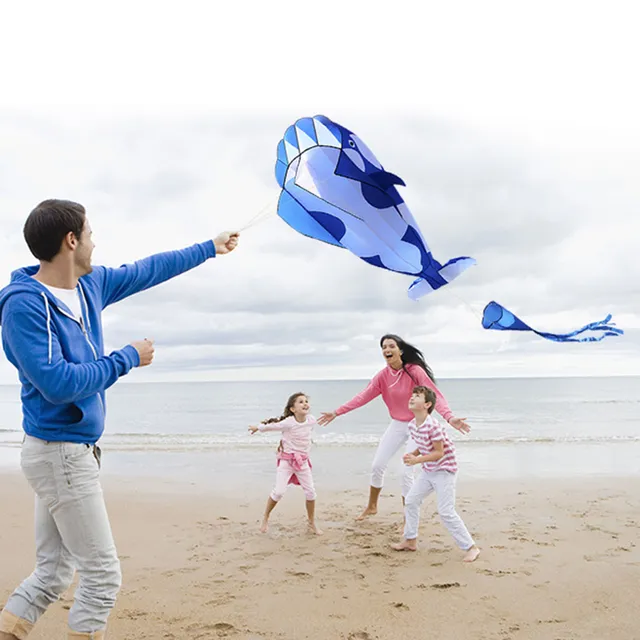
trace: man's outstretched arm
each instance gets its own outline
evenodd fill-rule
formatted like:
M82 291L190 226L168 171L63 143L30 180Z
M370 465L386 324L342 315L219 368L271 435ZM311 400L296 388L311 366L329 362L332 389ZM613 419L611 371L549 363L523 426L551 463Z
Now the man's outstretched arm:
M224 232L213 240L193 245L184 249L156 254L130 264L125 264L118 268L96 267L95 271L102 284L102 307L104 308L138 292L148 289L196 267L211 258L228 253L236 248L238 242L239 232Z

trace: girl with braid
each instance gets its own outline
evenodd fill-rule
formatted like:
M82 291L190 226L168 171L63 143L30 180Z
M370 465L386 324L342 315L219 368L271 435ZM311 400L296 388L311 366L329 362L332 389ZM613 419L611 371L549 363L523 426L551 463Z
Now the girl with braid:
M392 457L405 445L407 453L414 451L417 446L410 440L409 423L414 417L408 407L414 386L425 386L436 394L435 409L449 425L463 433L467 433L471 430L464 418L455 417L442 393L437 389L435 378L421 351L398 336L390 333L380 338L380 346L387 365L375 375L367 387L352 399L332 412L321 414L318 425L326 425L336 418L362 406L381 395L389 411L391 422L381 439L373 461L368 505L357 519L361 520L377 513L377 503L383 485L384 473ZM402 496L403 504L413 483L413 467L405 466L402 481Z
M315 504L316 496L309 457L313 428L317 423L314 417L309 414L309 399L304 393L295 393L289 397L283 413L280 417L263 420L260 426L248 426L252 435L258 431L263 432L279 431L283 434L277 453L277 467L275 485L268 499L260 530L263 534L267 532L269 516L286 491L288 484L299 484L305 493L309 530L318 536L322 534L315 524Z

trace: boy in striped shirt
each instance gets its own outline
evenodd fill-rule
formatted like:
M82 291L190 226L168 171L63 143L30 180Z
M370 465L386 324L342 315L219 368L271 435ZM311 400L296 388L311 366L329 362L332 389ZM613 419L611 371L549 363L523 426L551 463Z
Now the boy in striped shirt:
M405 525L403 541L391 547L399 551L416 551L417 545L418 528L422 501L432 492L436 493L437 505L440 518L458 546L465 551L464 562L473 562L478 556L480 552L455 508L455 486L458 467L453 443L441 426L431 415L436 401L435 393L429 388L422 386L415 386L409 401L409 408L416 417L409 424L410 436L417 447L415 451L406 454L403 459L406 465L422 464L422 469L405 500Z

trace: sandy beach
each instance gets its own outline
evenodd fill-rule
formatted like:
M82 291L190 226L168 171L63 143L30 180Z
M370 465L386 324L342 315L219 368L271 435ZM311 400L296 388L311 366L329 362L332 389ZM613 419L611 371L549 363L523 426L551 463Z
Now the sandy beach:
M124 584L110 623L108 640L204 639L225 637L237 639L384 640L431 637L482 640L639 639L637 605L640 594L640 549L636 544L640 519L640 480L636 478L573 480L477 481L460 479L457 506L483 553L473 565L465 565L437 516L433 499L424 504L419 552L395 553L388 545L398 540L399 498L391 489L383 494L379 516L361 524L354 521L366 495L363 491L319 492L318 517L325 534L319 538L306 533L301 490L292 486L273 515L269 534L258 534L258 526L268 488L257 487L237 501L190 483L131 481L105 477L105 492L124 573ZM3 551L0 598L3 602L13 588L33 567L32 495L20 473L6 473L0 483L4 516L0 539ZM35 640L63 638L73 589L43 617L31 637Z

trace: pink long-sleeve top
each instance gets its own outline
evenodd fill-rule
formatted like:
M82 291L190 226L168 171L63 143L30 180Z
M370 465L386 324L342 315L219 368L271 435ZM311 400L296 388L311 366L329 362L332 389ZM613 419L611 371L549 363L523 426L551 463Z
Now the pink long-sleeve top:
M299 424L294 416L290 416L278 422L258 426L260 432L282 432L282 441L283 452L287 454L303 454L308 455L310 451L312 435L316 420L311 414L308 414L304 422Z
M423 369L419 365L407 364L405 368L397 371L388 366L375 375L367 387L348 402L339 407L336 411L336 415L342 415L366 404L381 394L387 407L391 418L403 422L408 422L415 418L407 406L414 387L420 385L432 389L436 395L436 410L447 422L454 415L444 397Z

